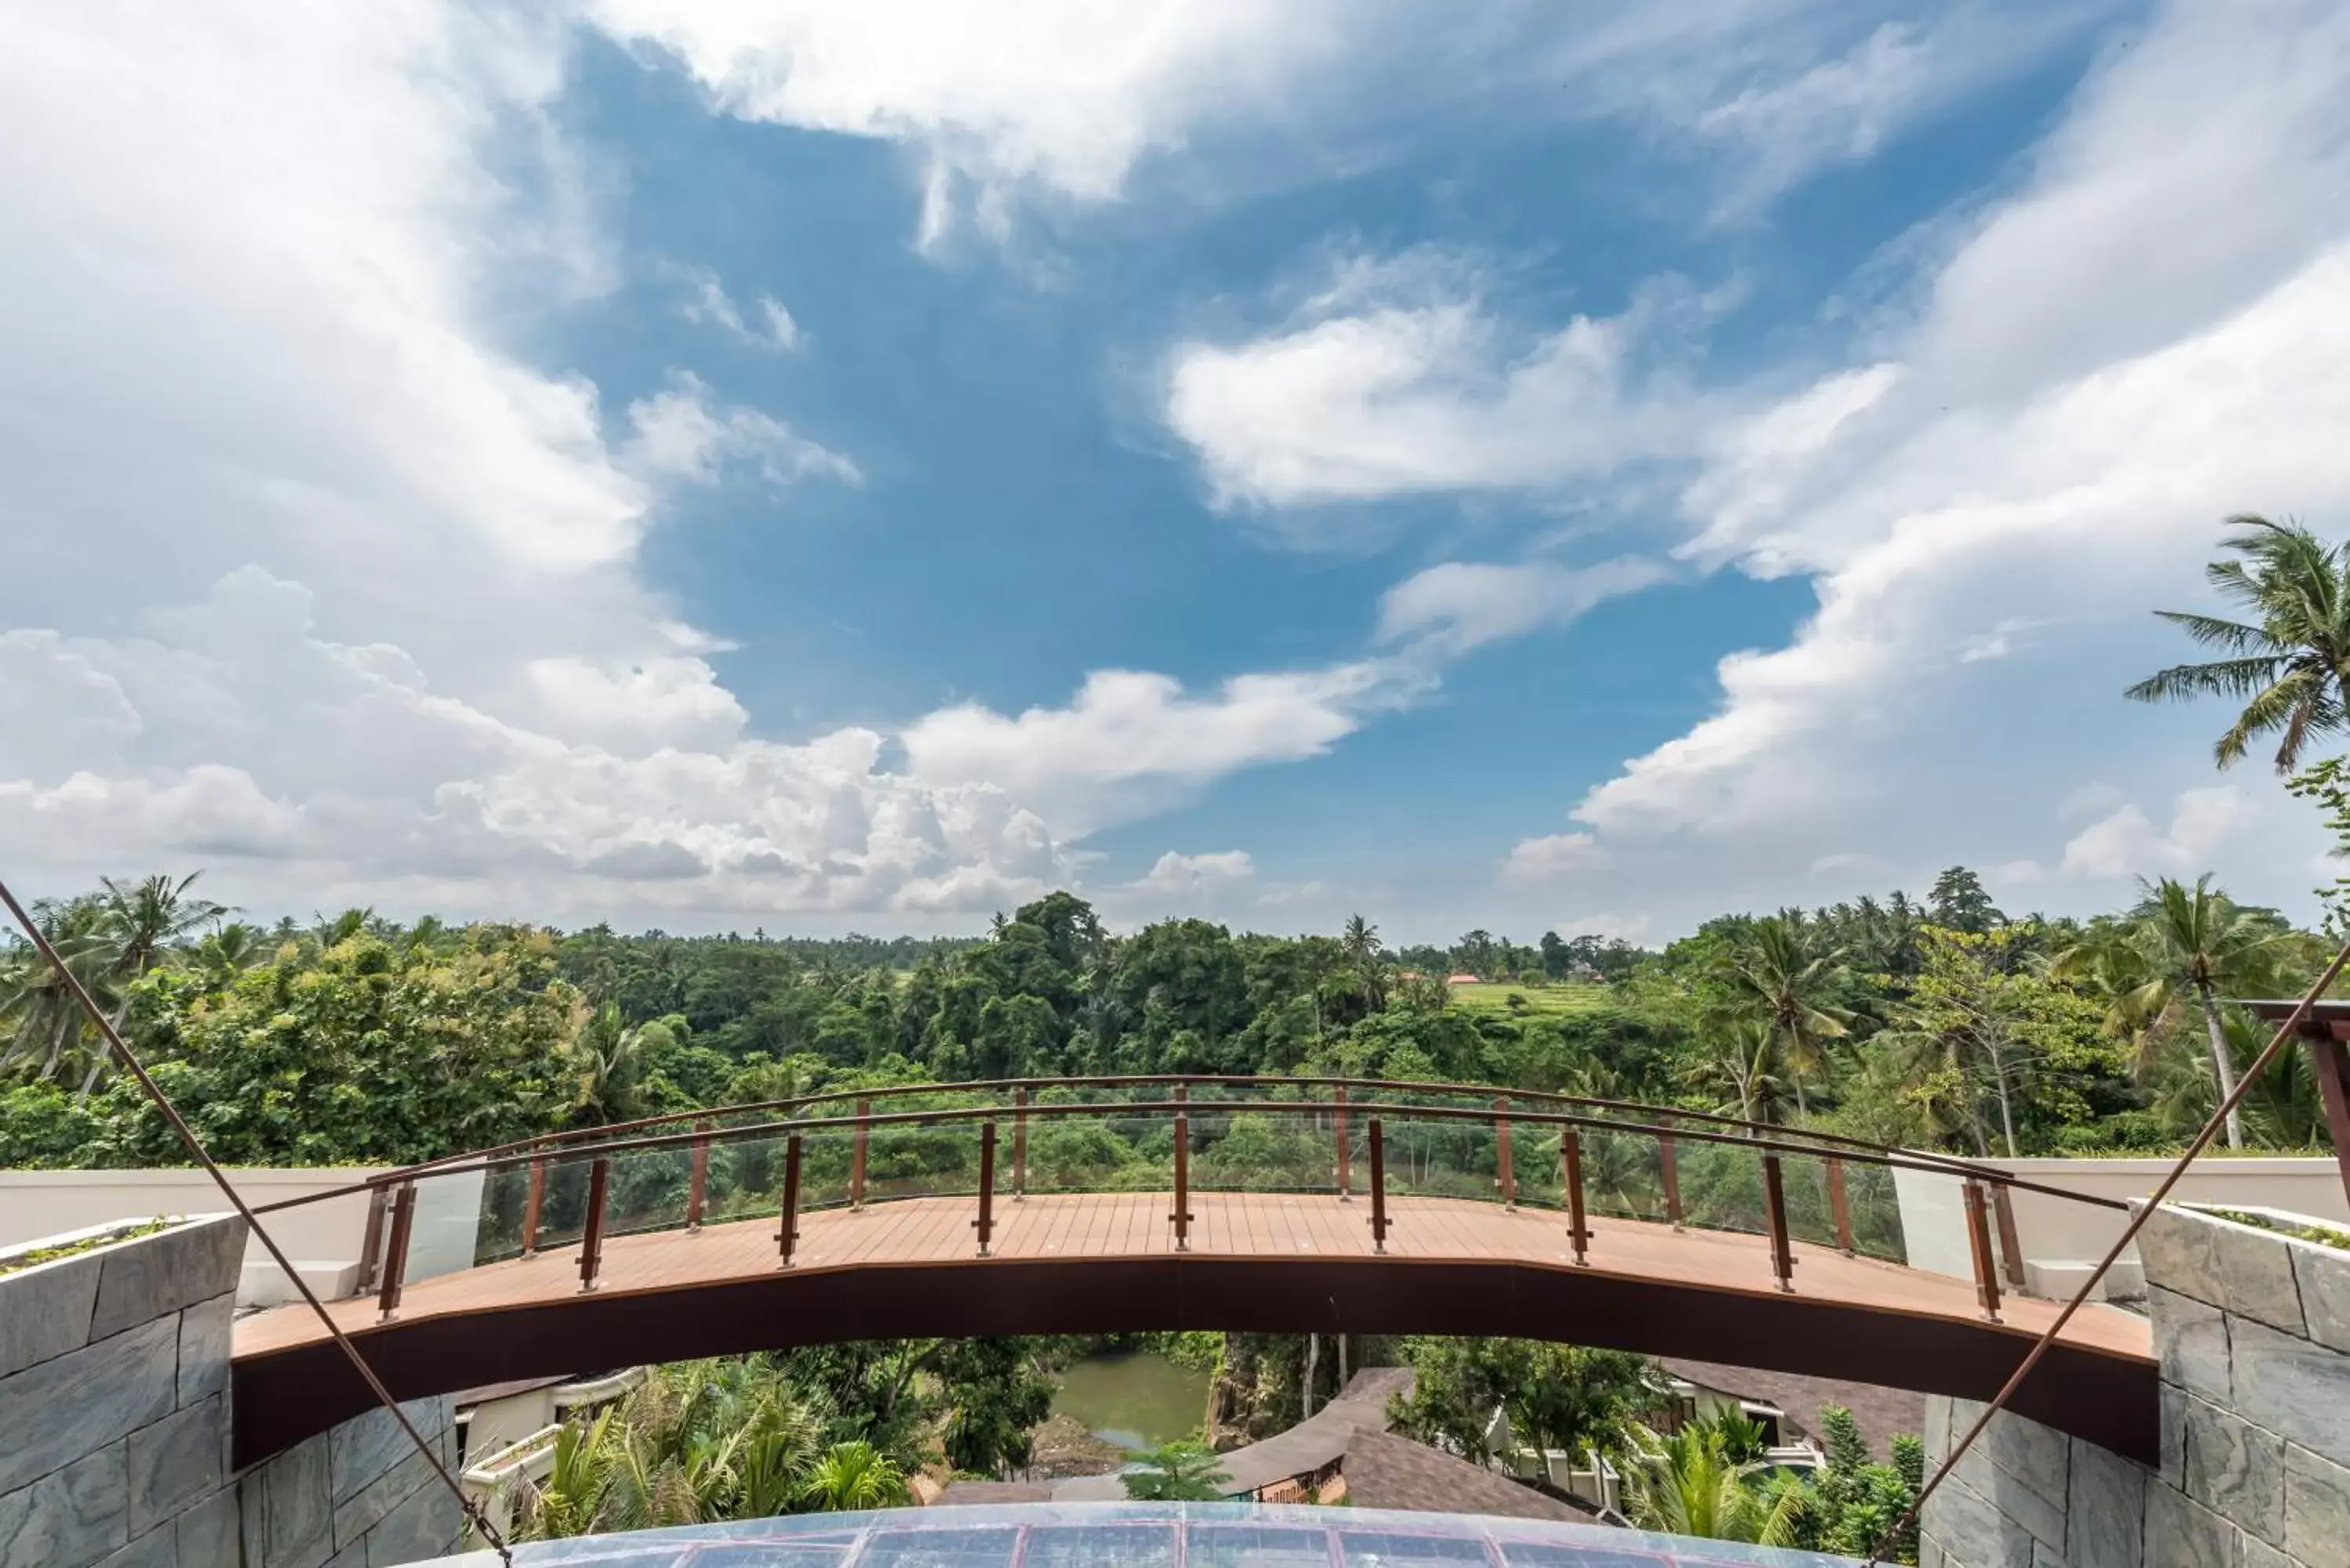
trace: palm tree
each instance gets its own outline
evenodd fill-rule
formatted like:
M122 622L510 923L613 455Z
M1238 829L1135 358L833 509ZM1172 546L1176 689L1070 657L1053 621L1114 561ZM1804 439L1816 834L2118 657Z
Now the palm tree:
M1776 1034L1768 1021L1748 1017L1733 1017L1711 1021L1701 1037L1709 1051L1690 1066L1686 1076L1692 1085L1727 1090L1728 1094L1717 1101L1716 1111L1725 1114L1734 1110L1739 1119L1749 1123L1779 1121L1784 1087L1781 1074Z
M71 986L31 943L25 943L9 948L0 962L0 1022L5 1022L8 1036L0 1062L28 1072L35 1080L47 1082L86 1067L85 1082L93 1080L105 1061L103 1052L94 1048L88 1021ZM85 898L64 905L36 905L35 914L43 934L65 966L101 1009L113 1013L120 1004L120 949L99 902Z
M2238 514L2226 520L2238 532L2221 545L2243 558L2208 564L2205 576L2220 597L2248 612L2250 619L2239 622L2189 612L2158 611L2159 617L2183 628L2198 642L2227 656L2211 662L2172 666L2126 690L2132 700L2160 702L2215 695L2245 703L2234 722L2214 745L2221 767L2239 760L2257 734L2280 733L2275 763L2280 774L2292 773L2309 737L2345 728L2345 672L2350 670L2350 557L2296 524L2278 524L2258 515Z
M1214 1452L1199 1442L1178 1440L1138 1456L1137 1467L1125 1472L1120 1478L1129 1499L1152 1501L1218 1501L1231 1480Z
M135 979L154 966L161 952L230 912L225 906L187 896L190 887L203 875L199 870L174 881L166 875L151 875L130 888L103 877L101 906L119 944L118 967L128 979Z
M2202 1014L2218 1094L2223 1101L2234 1094L2235 1075L2220 1004L2220 994L2262 970L2285 929L2272 912L2241 908L2211 887L2208 872L2191 888L2167 877L2153 885L2140 884L2146 895L2133 913L2134 943L2149 974L2137 1005L2144 1014L2162 1020L2191 1002ZM2226 1130L2230 1148L2244 1147L2240 1111L2230 1107Z
M1372 1012L1381 1011L1385 1005L1385 985L1379 960L1381 950L1377 929L1358 913L1349 916L1343 931L1340 944L1361 977L1369 997Z
M1778 1488L1766 1497L1749 1480L1760 1467L1734 1460L1721 1430L1708 1422L1693 1422L1669 1438L1637 1427L1628 1499L1633 1521L1642 1528L1680 1535L1780 1547L1794 1545L1805 1499L1799 1488Z
M905 1494L904 1480L895 1462L868 1443L859 1440L833 1444L808 1471L802 1496L823 1511L851 1511L889 1507L902 1501Z
M1779 915L1752 920L1731 945L1717 971L1735 1012L1765 1022L1773 1035L1782 1064L1794 1089L1799 1115L1808 1117L1804 1076L1825 1072L1825 1042L1846 1035L1852 1015L1837 1002L1849 974L1840 950L1827 943L1799 910L1783 910Z

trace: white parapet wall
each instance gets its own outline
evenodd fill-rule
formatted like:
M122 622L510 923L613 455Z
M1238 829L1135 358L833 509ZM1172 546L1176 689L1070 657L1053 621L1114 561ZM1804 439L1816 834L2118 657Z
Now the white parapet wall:
M2218 1157L2206 1155L2186 1175L2172 1199L2182 1203L2287 1211L2340 1222L2350 1221L2350 1197L2345 1196L2340 1168L2331 1157ZM2124 1231L2126 1212L2016 1190L2012 1201L2019 1243L2039 1293L2068 1293ZM1967 1279L1972 1272L1958 1179L1898 1168L1893 1173L1910 1266ZM1978 1161L2022 1179L2091 1197L2124 1201L2147 1198L2175 1163L2166 1158L1993 1158ZM2122 1294L2135 1299L2142 1276L2134 1251L2117 1273Z
M0 1246L116 1221L221 1210L225 1200L203 1170L191 1168L137 1169L0 1170ZM314 1291L329 1299L347 1293L355 1284L367 1218L367 1194L346 1193L263 1217L269 1231ZM412 1281L472 1266L483 1190L483 1174L473 1171L420 1180L406 1278ZM383 1167L277 1168L235 1168L226 1172L241 1197L255 1208L338 1191L382 1173ZM239 1306L273 1306L298 1293L259 1241L247 1239L236 1292Z

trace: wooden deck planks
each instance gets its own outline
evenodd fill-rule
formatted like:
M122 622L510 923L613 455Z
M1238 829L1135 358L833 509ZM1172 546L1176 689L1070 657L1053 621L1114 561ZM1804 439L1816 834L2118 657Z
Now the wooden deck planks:
M995 1250L1003 1258L1103 1258L1165 1254L1173 1249L1171 1192L1034 1194L1017 1203L999 1195ZM974 1198L910 1198L802 1214L795 1270L975 1261ZM1193 1253L1283 1258L1370 1256L1367 1199L1342 1202L1329 1194L1191 1193ZM1497 1202L1402 1196L1390 1201L1389 1254L1400 1260L1507 1260L1566 1267L1569 1254L1564 1215L1543 1208L1504 1212ZM1597 1225L1589 1263L1596 1272L1759 1293L1773 1288L1763 1238L1611 1218ZM698 1234L672 1231L608 1239L599 1290L611 1293L668 1290L768 1273L778 1268L775 1216L710 1225ZM1798 1243L1797 1293L1896 1312L1972 1319L1977 1312L1971 1282ZM579 1291L576 1246L410 1283L401 1306L403 1319L567 1299ZM259 1313L235 1324L235 1354L248 1357L324 1337L305 1307ZM2067 1341L2135 1357L2149 1355L2145 1322L2102 1305L2085 1310L2065 1331ZM2012 1326L2035 1332L2054 1318L2054 1303L2010 1297L2003 1314ZM337 1323L355 1330L376 1324L372 1299L334 1303Z

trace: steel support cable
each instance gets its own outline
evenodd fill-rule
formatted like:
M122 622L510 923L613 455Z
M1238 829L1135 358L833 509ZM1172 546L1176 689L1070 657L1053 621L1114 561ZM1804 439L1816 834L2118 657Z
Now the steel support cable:
M2059 1335L2182 1178L2192 1161L2204 1150L2302 1023L2311 1009L2350 961L2350 944L2345 944L2282 1022L2265 1047L2215 1110L2149 1197L2132 1215L2124 1231L1961 1438L1926 1480L1916 1499L1876 1542L1867 1562L1873 1566L1883 1562L1902 1533L1922 1516L1923 1506L2032 1373Z
M177 1135L294 1285L356 1371L458 1502L463 1512L507 1567L512 1568L514 1555L503 1534L471 1499L363 1357L203 1146L197 1136L5 883L0 880L0 899L40 954L67 985L78 1004Z

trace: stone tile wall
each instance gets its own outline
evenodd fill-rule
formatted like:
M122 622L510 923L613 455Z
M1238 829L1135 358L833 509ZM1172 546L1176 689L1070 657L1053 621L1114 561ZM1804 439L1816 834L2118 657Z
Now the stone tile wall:
M2162 1453L2158 1470L2147 1469L2025 1419L2002 1414L1929 1504L1921 1532L1921 1568L2350 1568L2350 1254L2191 1210L2165 1208L2139 1233L2158 1367ZM1939 1398L1929 1401L1927 1444L1937 1461L1981 1413L1980 1404Z
M358 1417L237 1478L229 1472L231 1322L246 1228L233 1216L193 1222L0 1277L0 1568L385 1568L452 1552L463 1527L457 1504L384 1411ZM444 1397L404 1407L446 1460L454 1457L451 1404Z

